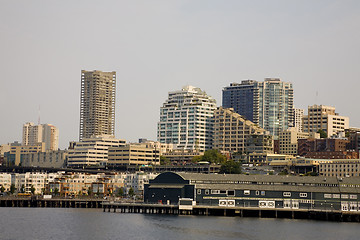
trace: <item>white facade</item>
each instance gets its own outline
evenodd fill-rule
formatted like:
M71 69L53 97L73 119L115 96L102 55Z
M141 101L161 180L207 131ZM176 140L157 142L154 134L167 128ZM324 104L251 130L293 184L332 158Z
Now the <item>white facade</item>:
M102 135L96 137L85 139L83 141L75 143L74 149L69 149L68 154L68 166L73 167L89 166L104 165L108 162L108 153L109 147L120 147L125 146L125 140L116 139L112 136L106 135Z
M280 154L297 155L298 149L298 139L305 139L310 137L310 133L299 132L297 128L293 127L284 131L280 134L279 141Z
M45 144L45 149L48 150L58 150L59 138L59 132L58 128L53 125L49 124L45 124L35 125L34 123L28 122L23 125L22 145L35 145L38 143L44 142Z
M4 192L8 192L10 191L11 181L11 174L9 173L0 173L0 188L3 187L4 187Z
M125 187L125 192L128 193L131 187L133 189L135 193L143 193L144 189L144 184L148 184L150 179L154 179L154 178L159 175L156 173L148 173L139 172L131 174L130 173L126 175L125 184L124 189Z
M303 121L304 113L304 109L294 108L294 127L297 128L298 132L303 132Z
M169 92L168 98L160 109L160 120L158 124L157 138L160 143L174 144L175 148L204 151L212 148L213 126L213 117L216 106L216 100L209 96L199 88L191 86L186 86L179 91Z

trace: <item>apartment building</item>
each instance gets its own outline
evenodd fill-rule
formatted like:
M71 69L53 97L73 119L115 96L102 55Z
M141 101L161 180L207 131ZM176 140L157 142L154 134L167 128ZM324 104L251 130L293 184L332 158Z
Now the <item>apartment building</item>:
M199 88L191 86L187 86L178 91L169 92L167 99L160 109L160 120L158 123L157 136L157 140L161 143L173 144L175 148L190 150L195 149L203 152L212 148L213 130L213 119L214 111L216 108L216 101Z
M338 133L338 132L342 132L349 128L349 118L344 116L339 116L335 111L335 107L328 106L322 105L314 105L308 107L308 115L304 116L303 120L304 128L304 132L318 132L320 129L326 132L328 137L330 137Z
M2 192L9 192L10 190L10 189L12 182L11 183L12 178L10 173L0 172L0 188L3 188L4 191Z
M293 109L294 115L294 126L298 131L299 132L303 132L303 123L304 113L304 109L295 108Z
M36 145L39 143L44 142L45 144L45 150L50 150L54 151L58 150L59 140L59 132L58 128L51 124L42 124L36 125L32 122L28 122L23 125L22 145L26 146L29 145Z
M89 71L81 70L81 88L80 111L80 128L79 137L80 141L84 139L99 135L114 135L115 131L115 105L116 83L116 72Z
M298 154L298 139L307 139L310 137L310 133L299 132L297 128L293 127L290 128L284 131L282 131L279 137L279 146L280 154L285 154L292 155L294 156Z
M245 117L266 130L277 139L281 131L285 130L290 127L294 126L293 92L292 84L288 82L283 82L278 78L265 78L264 82L259 82L252 80L247 80L243 81L239 84L232 83L230 86L223 89L223 107L229 108L233 108L235 112Z
M214 134L213 147L221 151L233 153L237 152L244 153L246 152L246 142L248 137L252 134L265 134L266 130L263 129L249 120L237 113L231 108L226 108L220 107L215 110L214 119Z
M22 145L19 143L15 142L10 144L10 151L4 153L4 160L7 165L12 166L17 166L21 165L22 161L23 158L29 154L34 154L40 152L45 152L45 144L44 142L40 142L35 145Z

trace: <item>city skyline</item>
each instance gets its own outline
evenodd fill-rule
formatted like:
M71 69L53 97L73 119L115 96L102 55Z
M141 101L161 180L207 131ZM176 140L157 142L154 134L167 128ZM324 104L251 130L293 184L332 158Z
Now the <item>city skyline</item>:
M2 74L0 93L2 112L0 135L0 144L21 140L21 127L26 122L36 122L40 104L42 123L52 123L60 129L60 149L67 148L70 141L77 140L79 131L80 81L80 70L117 71L116 128L115 137L134 142L139 138L156 139L156 126L161 105L166 99L168 92L190 85L198 87L217 100L217 105L221 106L222 89L232 83L247 79L262 81L266 78L279 78L294 85L294 107L305 109L313 104L334 106L339 114L350 118L350 126L359 127L360 113L353 110L360 84L356 78L359 74L358 64L360 29L360 22L358 14L360 3L356 1L326 1L291 3L284 1L265 2L235 1L199 1L195 3L186 1L166 2L162 1L133 3L109 1L104 5L79 1L75 3L66 2L58 3L18 1L2 3L0 30L4 36L0 41L2 54L0 58ZM95 9L100 18L93 18L92 13ZM97 31L108 33L109 37L101 36ZM87 32L94 33L90 38Z

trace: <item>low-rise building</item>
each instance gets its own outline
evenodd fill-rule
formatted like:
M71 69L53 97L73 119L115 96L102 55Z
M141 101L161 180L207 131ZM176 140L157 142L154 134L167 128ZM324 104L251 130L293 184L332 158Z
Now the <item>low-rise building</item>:
M120 146L114 147L109 148L109 159L107 164L110 166L133 165L160 165L160 149L154 146L145 144L131 143L133 144L128 144L124 146Z
M320 162L319 163L319 175L323 176L332 177L359 177L360 175L360 159L338 159L334 160L324 160Z
M3 188L3 191L2 192L8 192L10 191L11 183L11 178L12 178L10 173L5 173L1 172L0 175L0 188ZM0 191L1 192L1 189Z
M172 165L186 165L191 163L194 157L203 155L203 152L200 152L196 150L188 150L178 149L174 149L173 151L165 153L162 154L162 156L169 160Z
M126 142L125 140L117 139L113 136L107 135L101 135L99 136L95 136L91 138L83 139L81 142L71 143L71 149L68 150L68 158L67 165L70 167L76 167L97 166L104 166L107 164L109 157L108 158L109 147L118 147L125 146Z
M247 158L248 158L247 162L251 164L260 165L268 165L273 161L289 161L295 158L293 157L295 156L283 154L265 153L257 153L256 152L248 154Z
M22 159L21 160L21 166L26 167L35 167L56 168L62 168L66 166L67 151L65 150L59 150L55 151L50 151L34 153L23 155Z
M299 132L297 128L293 127L290 128L282 132L281 133L279 137L279 146L280 154L297 155L298 153L298 139L307 139L311 137L318 138L319 138L319 134L317 133L311 133Z

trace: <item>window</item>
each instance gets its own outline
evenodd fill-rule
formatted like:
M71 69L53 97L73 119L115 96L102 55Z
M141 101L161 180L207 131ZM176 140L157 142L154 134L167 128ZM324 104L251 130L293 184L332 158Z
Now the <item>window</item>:
M305 198L307 197L307 193L300 193L300 197Z
M261 195L264 196L265 196L265 191L261 191Z
M261 192L257 191L256 190L255 195L259 195L260 193Z
M197 194L201 194L201 189L197 189Z
M211 194L220 194L220 190L211 190Z
M235 191L233 190L228 190L227 193L228 196L235 196Z
M283 196L286 197L291 197L291 192L283 192Z
M250 190L244 190L244 195L250 195Z
M220 194L227 194L227 190L220 190Z
M205 195L209 195L209 191L210 192L207 188L205 191Z

